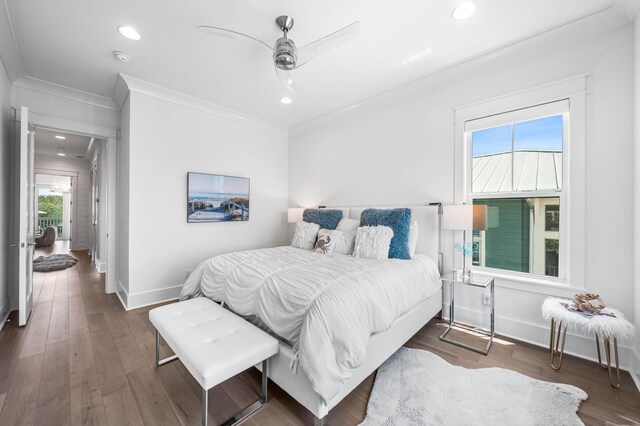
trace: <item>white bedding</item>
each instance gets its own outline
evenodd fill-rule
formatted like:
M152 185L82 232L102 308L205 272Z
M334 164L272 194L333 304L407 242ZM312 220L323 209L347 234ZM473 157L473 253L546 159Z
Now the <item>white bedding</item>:
M236 313L245 316L256 315L275 333L294 344L300 366L308 376L315 391L326 401L330 401L350 375L352 370L358 368L366 357L366 348L370 335L389 329L395 321L416 305L437 292L441 285L436 263L426 255L417 255L411 260L382 260L360 259L349 256L320 254L292 247L278 247L266 249L237 252L216 256L200 264L186 281L181 294L181 300L202 295L226 304Z

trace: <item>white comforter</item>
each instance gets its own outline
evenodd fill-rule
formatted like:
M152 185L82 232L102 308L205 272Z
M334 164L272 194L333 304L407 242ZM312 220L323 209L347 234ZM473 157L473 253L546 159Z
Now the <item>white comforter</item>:
M328 403L339 391L341 386L350 376L352 370L358 368L365 359L367 343L371 335L389 329L395 321L421 302L437 292L441 285L435 261L424 255L417 255L411 260L368 260L339 255L330 256L290 247L279 247L266 249L237 252L216 256L200 264L186 281L181 294L181 300L201 295L226 304L236 313L244 316L257 315L275 333L294 344L300 366L308 376L315 391Z

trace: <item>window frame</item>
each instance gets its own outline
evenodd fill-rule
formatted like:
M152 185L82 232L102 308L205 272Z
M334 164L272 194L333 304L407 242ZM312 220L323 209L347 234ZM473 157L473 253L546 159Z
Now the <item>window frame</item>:
M464 139L466 156L465 181L465 203L472 204L475 199L498 199L555 198L559 198L560 212L559 249L559 277L548 276L531 272L512 271L496 268L474 266L470 269L482 272L493 273L499 271L503 273L529 276L560 283L566 283L566 266L568 255L568 244L564 244L568 237L567 228L567 218L565 206L570 204L570 183L567 175L568 163L568 156L564 153L570 150L569 130L570 122L570 99L561 99L551 102L520 108L514 111L507 111L491 115L486 126L478 126L477 122L486 118L482 117L465 121ZM517 191L513 189L509 191L481 193L473 193L473 151L472 146L473 142L472 133L478 131L508 125L514 126L520 123L560 115L562 116L562 185L560 190L535 190ZM475 122L474 126L467 130L468 122ZM513 141L513 126L512 128L512 143Z
M496 286L528 291L541 294L550 294L563 295L586 288L586 139L586 120L587 74L582 74L561 80L521 90L453 108L454 146L454 191L453 204L468 203L469 186L467 170L470 166L471 154L465 131L465 123L474 119L497 116L506 112L515 112L534 106L568 99L570 107L569 117L562 129L566 134L563 150L563 190L565 194L561 209L561 222L564 234L562 251L564 255L563 279L533 274L473 266L470 268L480 275L491 275L496 277ZM462 239L462 233L445 233L445 243L451 251L451 256L445 259L445 268L457 269L462 267L462 257L454 250L454 244ZM546 196L557 196L557 192L551 191ZM543 193L533 193L528 196L543 196ZM518 191L520 196L526 196L524 191ZM485 198L503 196L497 194Z

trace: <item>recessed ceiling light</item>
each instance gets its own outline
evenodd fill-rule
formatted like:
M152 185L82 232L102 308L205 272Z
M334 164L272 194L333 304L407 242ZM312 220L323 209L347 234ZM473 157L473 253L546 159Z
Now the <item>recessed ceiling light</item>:
M138 41L141 39L141 35L133 28L129 26L119 26L118 29L119 33L125 37L131 40Z
M476 9L476 4L470 1L466 1L461 3L453 10L451 15L454 20L463 20L468 18L473 15Z
M57 135L55 137L56 139L65 140L66 140L66 137L65 136Z
M57 154L59 156L66 156L65 152L63 148L59 148Z
M288 97L284 96L286 97L281 98L281 103L286 104L290 104L292 103L292 99Z
M120 60L122 62L126 63L130 61L130 56L123 52L118 51L114 51L113 54L114 55L116 59Z

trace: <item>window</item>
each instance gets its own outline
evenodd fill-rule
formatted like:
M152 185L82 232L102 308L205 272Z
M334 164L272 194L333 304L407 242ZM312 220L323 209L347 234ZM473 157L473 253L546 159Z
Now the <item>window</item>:
M559 205L545 205L545 231L552 231L556 232L559 231Z
M467 169L468 202L487 206L487 229L473 233L473 266L546 276L563 278L562 263L563 246L562 229L562 214L566 192L563 184L564 156L568 110L568 101L561 101L465 122L465 136L470 156Z
M545 239L545 275L558 277L559 257L559 243L557 239Z

